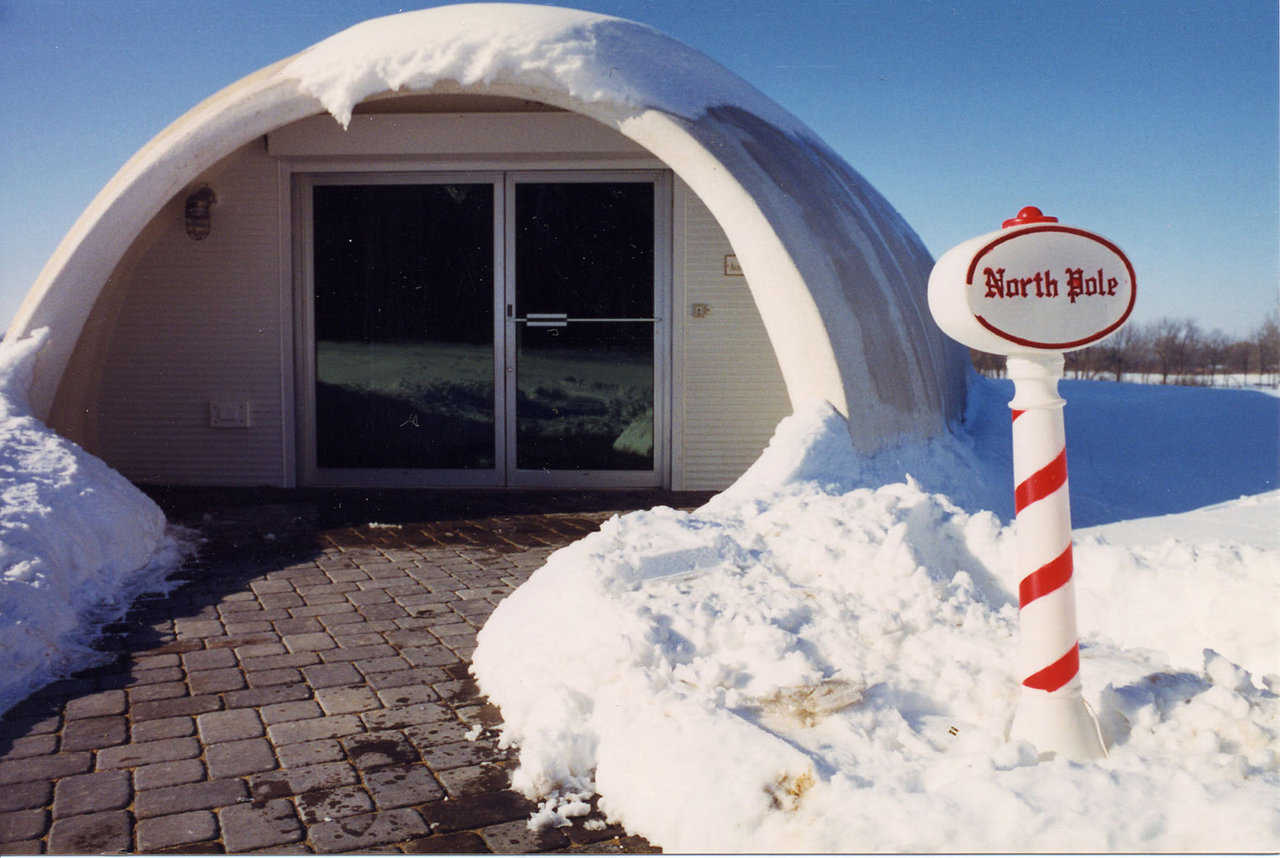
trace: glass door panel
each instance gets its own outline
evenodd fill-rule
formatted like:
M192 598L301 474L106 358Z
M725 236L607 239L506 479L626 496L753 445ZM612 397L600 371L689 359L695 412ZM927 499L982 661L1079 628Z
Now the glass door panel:
M318 469L495 469L498 414L495 406L494 250L495 184L458 182L426 184L317 184L312 188L314 364L314 456Z
M654 469L654 372L652 323L586 323L575 321L562 326L517 326L516 468L527 470L650 471Z
M519 473L612 472L623 478L656 479L655 432L655 185L654 181L587 181L517 181L507 184L514 195L509 246L514 248L510 358L514 375L510 459Z

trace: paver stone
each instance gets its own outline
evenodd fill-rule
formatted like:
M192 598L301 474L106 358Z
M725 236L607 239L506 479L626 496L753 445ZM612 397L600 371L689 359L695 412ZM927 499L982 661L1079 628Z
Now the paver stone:
M408 806L436 801L444 797L444 792L427 768L421 765L397 765L365 773L364 778L365 786L377 806L382 809Z
M264 734L264 728L257 712L251 709L233 709L206 713L198 716L197 721L200 738L206 744L232 741L259 737Z
M155 719L135 723L132 727L132 740L137 743L190 736L196 732L195 722L190 716L177 716L169 718Z
M64 776L88 771L92 764L92 755L88 752L71 752L31 758L0 762L0 785L53 779Z
M305 823L311 825L368 812L374 810L373 801L365 791L358 786L344 786L325 790L311 792L297 797L295 802Z
M449 801L440 801L425 805L421 809L423 816L432 826L434 830L443 832L478 828L503 822L526 819L536 808L535 804L514 791L506 790L499 792L460 797Z
M213 649L188 652L182 656L182 661L187 671L194 672L223 668L236 667L236 658L234 653L227 649Z
M303 767L328 762L345 760L345 753L339 742L330 738L312 741L276 746L276 753L282 767L289 769Z
M64 709L64 717L69 721L74 719L89 718L121 714L125 711L127 704L125 692L121 690L109 690L76 698L68 701Z
M311 791L355 784L358 780L356 772L347 762L333 762L276 771L252 777L253 796L256 801L293 795L300 795Z
M206 745L205 757L210 776L214 778L232 777L276 769L276 758L271 745L264 738L254 738Z
M48 823L48 812L42 808L24 810L4 813L0 813L0 842L11 842L37 838L43 834Z
M304 667L301 669L306 681L314 688L319 688L342 685L350 685L364 682L362 676L348 661Z
M312 826L309 833L310 840L319 852L345 852L362 851L372 846L420 837L428 833L429 829L419 814L407 808L402 808L352 816Z
M42 841L38 839L20 841L0 842L0 855L37 855L42 854Z
M317 689L315 697L317 701L327 715L346 714L381 708L381 703L373 691L367 687L357 686L335 687Z
M121 744L126 741L128 730L126 720L120 716L107 716L103 717L81 719L67 722L62 734L62 750L67 751L93 750Z
M218 812L224 843L228 851L244 851L300 841L304 838L305 832L292 803L286 799L273 799L262 803L242 804L224 808Z
M201 781L206 777L204 763L198 759L187 759L142 766L133 770L134 790L149 790Z
M345 714L273 724L268 729L268 734L272 742L279 745L325 738L332 738L360 732L364 729L358 717L352 714Z
M53 785L51 781L42 780L10 785L0 789L0 812L4 812L41 807L48 804L52 794Z
M193 695L210 694L227 691L237 690L245 687L245 680L241 671L237 668L218 668L218 669L194 671L188 674L188 683Z
M210 811L200 810L142 820L138 822L135 830L138 850L142 852L151 852L170 847L210 840L217 837L218 828L215 816Z
M53 812L55 817L60 818L87 813L124 808L129 804L131 794L129 773L121 771L109 771L65 777L58 781L54 793Z
M480 835L473 832L455 832L414 840L402 845L407 854L458 854L489 853L490 849Z
M58 735L50 733L27 736L13 739L6 750L0 756L3 760L16 760L36 756L42 756L51 754L58 748Z
M360 717L369 728L374 730L399 729L417 724L431 723L450 719L453 715L447 707L433 703L420 703L396 708L372 710L361 714Z
M243 780L237 779L222 779L141 791L137 792L133 805L134 813L139 819L179 813L192 810L210 809L232 805L248 796Z
M494 853L529 853L561 848L569 844L569 838L561 831L552 827L536 831L530 830L525 820L517 820L481 828L478 832Z
M154 763L193 758L199 756L201 751L200 743L193 737L181 737L149 742L134 743L102 749L97 753L97 766L100 771L109 769L128 768Z
M259 711L262 721L268 725L284 722L303 720L320 717L323 713L318 703L313 700L302 700L298 701L290 701L263 706Z
M344 738L342 742L350 759L357 769L365 772L392 765L404 765L416 763L420 760L418 752L402 733L395 731L383 731L358 734Z
M55 854L90 854L129 851L132 845L131 826L128 813L121 810L87 814L56 820L51 827L48 839L48 852Z

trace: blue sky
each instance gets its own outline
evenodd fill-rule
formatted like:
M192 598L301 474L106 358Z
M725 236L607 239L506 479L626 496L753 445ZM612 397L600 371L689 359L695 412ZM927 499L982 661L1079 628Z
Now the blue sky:
M1280 172L1277 165L1277 6L1274 0L1054 2L927 2L923 0L700 0L579 0L566 4L646 22L720 61L801 118L881 191L917 230L935 257L966 238L988 231L1027 203L1115 240L1131 257L1139 280L1138 320L1184 315L1234 335L1246 334L1276 305L1280 263ZM0 319L7 322L63 234L120 165L157 132L204 97L262 67L363 19L419 7L372 0L220 0L214 4L181 0L0 0L0 112L6 118L0 153Z

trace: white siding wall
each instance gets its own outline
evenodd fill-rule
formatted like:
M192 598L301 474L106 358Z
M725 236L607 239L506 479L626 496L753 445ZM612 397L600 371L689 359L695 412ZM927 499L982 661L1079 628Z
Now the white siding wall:
M724 488L737 478L758 456L768 442L778 421L792 412L782 375L757 309L743 277L724 275L724 258L734 250L710 211L685 184L677 181L675 226L684 230L683 258L675 259L676 280L674 345L677 400L674 409L674 488L692 490ZM695 302L710 306L710 315L695 319L690 312Z
M217 193L210 236L197 242L185 236L180 203L165 207L169 221L153 244L127 273L119 313L102 359L93 444L96 452L133 481L198 484L279 485L286 483L282 415L282 343L279 191L276 160L268 157L261 139L245 147L218 165L207 180ZM250 401L250 428L210 428L210 400Z

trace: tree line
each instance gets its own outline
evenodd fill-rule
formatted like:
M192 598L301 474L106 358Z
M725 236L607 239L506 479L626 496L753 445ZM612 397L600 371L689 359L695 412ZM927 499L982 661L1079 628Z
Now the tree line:
M1249 335L1233 338L1216 329L1206 333L1192 318L1160 318L1144 324L1131 323L1098 345L1066 353L1064 371L1067 378L1125 380L1147 383L1196 385L1247 385L1280 386L1280 312L1273 310ZM1001 378L1005 372L1005 357L970 349L973 365L981 374Z

